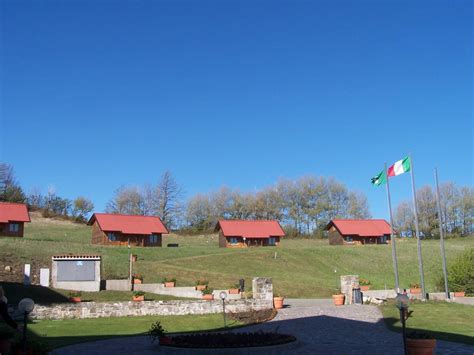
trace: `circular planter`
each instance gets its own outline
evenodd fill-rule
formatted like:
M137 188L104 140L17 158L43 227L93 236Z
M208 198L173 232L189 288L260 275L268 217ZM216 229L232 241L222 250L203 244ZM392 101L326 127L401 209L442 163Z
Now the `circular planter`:
M410 288L410 293L413 294L421 294L421 288Z
M340 306L344 305L345 297L345 295L343 294L335 294L337 295L332 295L334 305L336 306Z
M207 288L207 285L197 285L196 288L197 291L201 291Z
M460 291L458 292L454 292L454 297L465 297L465 293L464 291Z
M261 332L257 332L253 333L211 333L187 335L178 335L170 337L170 343L163 343L160 337L160 345L165 345L180 348L211 349L234 348L263 347L261 346L273 346L285 344L292 342L296 340L294 336L285 334Z
M73 303L80 303L81 301L81 297L69 297L69 301Z
M214 300L214 295L212 294L206 294L202 296L202 299L205 300Z
M360 285L360 290L363 291L369 291L370 289L370 285Z
M142 284L142 280L140 279L133 279L133 283L136 284Z
M144 295L140 296L132 296L132 300L135 302L140 302L144 301Z
M415 339L407 338L406 345L407 343L407 354L410 355L429 355L434 354L434 350L436 346L436 339Z
M231 294L239 294L240 292L241 291L237 288L232 288L228 290L228 293Z
M274 304L274 308L277 309L282 309L283 307L284 297L274 297L273 300Z
M165 287L169 288L174 287L175 287L175 282L165 282Z

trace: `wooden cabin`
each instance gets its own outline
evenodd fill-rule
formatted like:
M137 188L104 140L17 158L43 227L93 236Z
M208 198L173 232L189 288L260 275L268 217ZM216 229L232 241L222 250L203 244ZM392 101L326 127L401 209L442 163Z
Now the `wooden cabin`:
M377 244L386 244L390 243L391 233L391 228L389 223L383 219L368 219L364 220L346 219L334 219L329 222L326 228L330 245L354 245Z
M94 213L88 222L92 227L92 244L112 245L121 246L128 246L129 244L133 246L152 247L162 247L162 234L168 234L169 232L159 217L151 216L127 215L116 214Z
M31 222L30 218L26 204L14 203L0 202L0 236L13 237L23 237L24 233L24 222Z
M274 220L254 220L250 221L236 220L222 220L217 223L215 230L219 233L219 247L235 248L239 248L259 246L278 246L280 243L280 238L286 236L278 221Z

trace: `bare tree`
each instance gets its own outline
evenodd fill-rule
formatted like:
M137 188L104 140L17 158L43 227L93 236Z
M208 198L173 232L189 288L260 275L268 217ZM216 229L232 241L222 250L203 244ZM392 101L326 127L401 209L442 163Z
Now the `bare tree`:
M89 214L93 211L94 207L94 206L91 200L84 197L80 196L73 201L73 208L72 213L76 220L80 221L85 222L88 215Z
M130 187L122 186L115 191L114 196L107 204L106 209L108 213L124 214L139 215L143 215L144 207L143 209L144 203L142 193L138 187Z
M9 202L16 202L21 203L25 202L25 195L21 187L18 183L15 177L13 168L11 165L1 162L0 163L0 201Z
M175 223L182 209L181 200L183 196L183 189L177 182L173 175L170 171L165 171L161 177L156 187L157 207L157 213L166 225L170 227Z

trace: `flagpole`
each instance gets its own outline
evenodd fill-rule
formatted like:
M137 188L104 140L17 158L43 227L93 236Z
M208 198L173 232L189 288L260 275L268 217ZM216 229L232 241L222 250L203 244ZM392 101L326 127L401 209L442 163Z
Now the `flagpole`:
M444 240L444 236L443 221L441 211L441 205L439 188L438 177L438 172L436 167L434 171L436 187L436 192L437 204L439 224L440 238L440 244L442 259L442 263L444 279L445 292L446 300L450 299L448 284L447 268L446 263L445 249Z
M409 154L410 164L410 171L412 186L413 202L414 208L415 226L417 242L418 258L419 269L421 281L422 295L422 301L426 300L426 292L424 278L423 264L422 255L421 243L419 227L418 218L418 211L416 197L416 192L414 178L413 160L412 159L411 154Z
M395 288L398 294L400 291L399 284L398 265L396 252L395 237L393 231L393 217L391 203L391 199L389 185L389 179L387 173L387 165L385 162L384 167L384 172L386 175L386 188L388 205L389 211L390 223L390 227L391 241L390 239L392 254L392 258L394 271L395 281Z

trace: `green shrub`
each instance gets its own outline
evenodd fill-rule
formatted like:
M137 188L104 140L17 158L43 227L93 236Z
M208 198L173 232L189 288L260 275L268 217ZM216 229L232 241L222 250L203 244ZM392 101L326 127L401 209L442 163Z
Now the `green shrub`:
M203 295L210 294L214 293L213 292L213 289L211 288L207 288L201 291Z
M474 294L474 248L470 248L472 249L467 250L462 254L454 260L454 261L450 266L448 263L448 283L450 290L457 292L462 291L466 292L468 294ZM444 281L441 281L441 284L444 284Z
M141 296L144 296L145 294L145 292L141 291L134 291L133 294L133 296L137 297Z
M162 326L160 322L161 321L155 321L157 322L153 323L148 332L148 336L151 337L151 341L153 342L157 340L166 334L166 331Z

